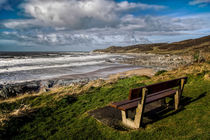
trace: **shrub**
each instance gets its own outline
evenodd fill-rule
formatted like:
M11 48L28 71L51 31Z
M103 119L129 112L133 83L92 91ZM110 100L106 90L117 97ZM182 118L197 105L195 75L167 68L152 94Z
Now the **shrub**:
M157 76L163 73L167 72L167 70L161 70L157 72L156 71L155 76Z
M195 52L193 56L194 60L194 62L199 62L197 63L204 62L205 62L205 58L201 55L201 52L197 52L199 51Z

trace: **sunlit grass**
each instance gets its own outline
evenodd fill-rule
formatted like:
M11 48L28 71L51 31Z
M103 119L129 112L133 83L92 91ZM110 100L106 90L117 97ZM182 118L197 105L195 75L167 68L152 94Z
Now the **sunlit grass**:
M25 139L150 139L209 139L210 137L209 133L210 129L209 127L210 117L210 81L204 79L205 75L209 74L208 67L202 65L200 70L198 64L192 71L191 67L169 72L167 72L151 78L142 76L134 76L129 78L121 79L113 83L102 84L102 86L92 86L81 92L84 94L73 94L72 87L66 87L55 90L50 93L44 93L37 96L28 96L12 102L4 102L0 103L0 113L11 112L21 107L21 105L28 105L32 112L25 112L25 115L9 117L9 120L4 121L4 125L0 128L0 138ZM152 83L159 81L163 81L186 75L190 78L187 83L184 90L183 96L190 98L190 103L183 105L183 109L178 112L173 114L174 111L169 112L170 115L145 127L138 130L122 131L116 130L100 123L88 115L87 112L94 109L105 106L111 102L127 99L129 89ZM83 87L77 87L81 89Z

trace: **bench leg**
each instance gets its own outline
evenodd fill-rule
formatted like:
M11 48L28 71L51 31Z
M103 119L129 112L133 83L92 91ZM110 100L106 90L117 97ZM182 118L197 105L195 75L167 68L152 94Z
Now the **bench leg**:
M131 120L131 119L127 117L127 112L125 111L121 111L122 115L122 122L125 126L136 129L140 127L142 122L143 116L143 108L141 104L138 104L138 107L136 108L136 112L134 120Z
M161 106L167 107L165 106L167 106L166 102L166 98L162 98L164 99L161 99Z
M127 116L125 111L121 111L122 116L122 120L123 124L127 124L127 120L126 122L127 119Z
M141 103L138 103L138 105L136 109L136 112L134 120L132 120L129 118L127 118L127 114L126 113L128 112L124 111L121 111L122 115L122 120L123 124L131 128L140 128L138 127L142 126L143 115L145 104L146 97L147 93L147 89L145 88L143 88L142 94L142 98Z
M174 94L175 98L174 96L175 106L175 110L178 110L180 99L180 90L177 90L175 96Z
M181 83L178 90L177 91L174 98L175 102L175 109L176 111L179 107L180 99L182 95L183 89L184 89L185 79L181 79Z
M129 118L127 118L127 112L125 111L121 111L122 115L122 123L126 126L132 128L136 128L135 123L134 125L134 121Z
M141 126L142 126L143 115L144 109L144 104L142 104L138 103L138 107L136 109L136 113L134 121L136 127L139 128Z

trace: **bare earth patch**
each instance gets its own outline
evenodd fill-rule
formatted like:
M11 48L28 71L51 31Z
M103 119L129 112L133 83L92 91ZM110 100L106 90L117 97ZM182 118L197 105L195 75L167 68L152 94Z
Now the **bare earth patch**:
M130 129L122 125L121 112L120 110L114 108L109 106L104 106L106 107L99 108L88 112L89 115L95 118L95 119L103 124L118 130L125 131ZM160 113L167 109L166 108L166 107L161 106L161 102L159 101L157 101L146 105L144 113L143 124L145 125L153 122L161 118ZM135 109L134 111L130 111L128 112L128 116L129 118L133 118L135 114Z

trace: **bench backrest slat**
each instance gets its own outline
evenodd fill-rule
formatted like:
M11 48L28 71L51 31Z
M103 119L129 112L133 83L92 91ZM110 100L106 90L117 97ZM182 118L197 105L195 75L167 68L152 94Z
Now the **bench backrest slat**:
M187 77L183 77L181 78L180 78L172 80L167 81L154 84L149 85L147 86L143 86L139 88L131 89L129 93L129 100L130 100L141 97L142 93L142 88L146 88L148 89L148 93L146 94L150 94L158 92L164 90L180 86L181 82L181 79L185 79L184 85L187 81Z

